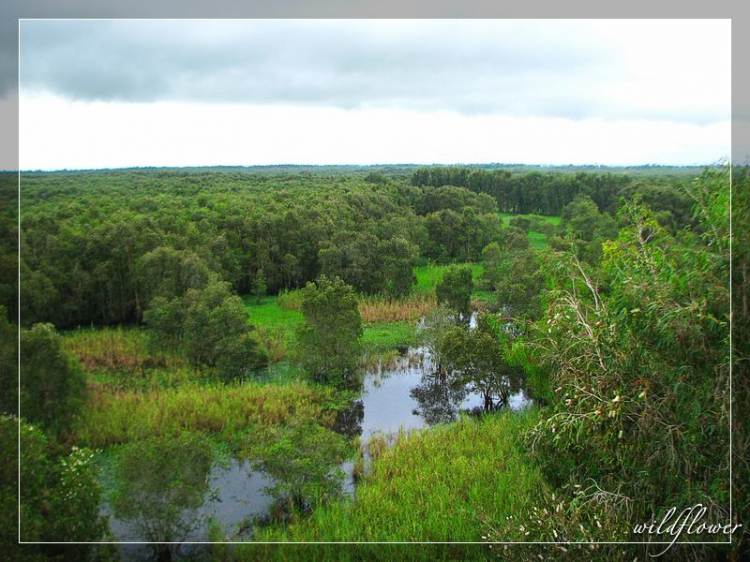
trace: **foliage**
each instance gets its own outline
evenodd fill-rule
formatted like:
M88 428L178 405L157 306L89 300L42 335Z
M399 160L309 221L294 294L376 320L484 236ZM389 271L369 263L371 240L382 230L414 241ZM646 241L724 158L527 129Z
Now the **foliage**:
M599 504L623 521L649 521L662 515L669 506L709 505L708 520L723 520L728 499L727 465L728 427L728 230L726 199L726 171L705 174L692 186L698 217L704 229L701 237L685 229L675 237L664 229L650 210L636 203L624 206L619 216L626 225L614 241L605 244L600 273L577 257L576 252L559 253L547 267L555 286L547 313L538 324L527 345L537 364L545 369L555 390L552 407L530 436L530 443L549 480L557 485L597 486Z
M259 269L256 274L254 280L251 291L254 296L258 299L267 295L268 289L263 270Z
M30 330L24 330L21 335L21 397L21 413L23 418L31 422L37 423L56 436L64 436L79 413L86 398L87 390L84 372L74 358L64 349L61 338L51 324L37 324Z
M132 521L146 540L158 543L183 541L201 523L196 511L203 503L209 491L209 474L213 460L213 452L210 441L203 435L196 433L184 433L174 437L153 437L126 445L118 451L115 467L115 484L109 499L114 514L121 519ZM174 548L171 544L154 545L157 553Z
M341 232L328 244L320 250L319 255L322 274L330 278L338 277L361 292L372 294L382 292L390 297L397 298L407 296L416 281L412 271L419 254L419 248L400 235L389 239L379 239L376 235L360 232Z
M8 320L6 308L0 304L0 414L16 412L18 407L18 363L17 350L18 340L17 327Z
M260 540L323 541L480 541L483 520L500 520L514 513L535 496L538 489L545 486L537 470L526 462L515 436L534 422L535 412L524 414L484 416L480 421L464 420L458 423L399 435L393 447L383 452L373 464L371 473L358 485L356 502L343 500L318 509L307 519L294 521L283 529L258 530Z
M550 242L554 249L574 249L579 258L591 264L597 263L601 256L603 242L614 239L617 235L618 230L616 221L608 214L601 212L595 202L588 195L577 198L562 210L562 218L559 229L568 238L553 237Z
M351 452L344 437L310 420L292 422L285 426L270 426L259 428L248 435L245 453L251 460L255 468L261 470L273 478L273 484L267 489L280 503L287 503L292 510L307 511L341 496L344 475L339 465Z
M21 540L34 542L39 541L63 542L70 541L94 542L104 540L107 532L106 520L99 513L101 491L90 451L74 448L67 454L52 457L48 440L39 428L20 421L20 491L20 516ZM0 540L5 554L15 553L18 560L94 560L97 556L96 548L89 545L34 545L21 549L18 545L18 454L19 420L11 416L1 416L0 421L0 493L3 510L0 519Z
M511 251L528 249L530 244L527 232L515 226L512 225L502 230L500 239L502 248L507 251Z
M508 315L518 319L523 318L537 319L542 309L540 295L544 286L544 278L540 269L540 262L536 252L532 250L507 250L503 251L496 242L487 246L483 251L484 261L484 280L490 288L494 289L498 306L502 307Z
M496 201L498 209L503 213L524 214L559 215L564 206L581 196L590 197L602 212L612 212L617 206L621 195L631 193L637 177L631 173L619 173L575 170L543 172L525 169L519 174L506 169L485 169L461 167L432 166L418 169L412 174L411 181L413 185L426 187L460 186L483 195L488 195ZM675 179L666 177L657 178L655 174L649 174L647 186L663 186L667 190L674 191Z
M473 288L473 280L471 268L464 266L451 266L443 275L442 279L435 288L435 292L438 304L444 304L449 308L462 315L468 315L470 312L470 299Z
M322 275L315 283L309 283L302 291L302 310L305 321L298 329L298 361L315 380L334 381L344 378L355 368L360 349L360 340L363 330L355 292L339 278L329 279Z
M510 395L519 390L522 377L522 370L509 364L506 358L509 336L503 332L501 327L497 326L497 319L489 315L478 314L476 328L472 329L466 326L454 326L445 333L441 342L441 356L444 366L453 373L454 380L474 392L481 394L484 400L484 409L488 410L507 405Z
M733 322L732 326L733 360L733 403L732 407L733 419L733 459L750 459L750 416L741 414L750 411L750 229L746 227L750 222L750 168L746 167L735 167L732 172L732 270ZM741 556L750 557L750 533L745 522L750 520L750 463L735 460L733 467L734 503L734 523L745 524L737 541L737 551ZM707 219L716 213L716 220L712 219L721 233L722 221L718 206L703 205L704 210L715 209L710 213L706 212ZM706 199L699 194L695 194L700 198Z
M155 345L162 348L179 346L194 365L205 365L217 368L226 381L243 377L249 372L256 371L266 366L268 359L264 348L259 347L256 340L250 336L251 327L248 323L248 315L240 298L231 294L228 283L213 281L202 289L189 289L184 296L168 301L161 297L153 298L150 309L144 315L149 325Z
M181 296L191 289L200 289L206 286L209 281L210 272L204 261L193 252L188 250L177 250L168 246L160 246L145 254L136 261L135 270L136 282L138 289L137 297L138 305L142 303L146 309L153 298L160 297L168 300Z
M22 174L21 270L22 284L21 316L25 326L48 320L61 329L94 324L126 324L140 321L152 297L176 295L202 285L207 270L232 286L234 293L250 295L260 270L269 294L302 286L321 274L320 249L339 246L351 254L340 233L352 233L379 244L359 246L358 262L379 265L377 256L384 253L380 245L401 237L422 256L442 262L478 259L481 249L498 237L500 222L497 212L557 214L578 195L589 195L601 212L613 213L627 187L660 202L660 210L682 218L685 203L675 198L677 181L658 171L637 171L639 176L582 172L517 173L504 170L453 169L434 167L410 180L409 172L389 173L387 182L370 183L357 173L302 173L298 167L267 170L126 170ZM17 263L17 217L13 203L0 216L0 261L7 263L0 286L2 301L14 318L17 305L13 264ZM12 177L1 192L10 201L17 188ZM373 292L401 293L403 287L371 286ZM532 245L544 243L538 231L528 234ZM409 278L388 274L393 281L406 283Z
M287 382L286 384L234 383L229 385L188 383L175 388L152 388L145 390L120 390L104 387L94 389L88 406L75 429L77 442L94 447L101 447L143 439L152 436L174 436L185 430L198 431L215 434L228 441L235 441L241 433L257 425L284 424L294 416L329 421L332 409L339 401L337 394L329 387L309 385L301 382Z

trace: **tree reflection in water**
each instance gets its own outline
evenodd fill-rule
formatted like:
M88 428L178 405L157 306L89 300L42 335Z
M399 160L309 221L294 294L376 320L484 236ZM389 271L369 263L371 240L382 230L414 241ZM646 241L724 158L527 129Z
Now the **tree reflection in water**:
M429 425L453 421L457 418L458 410L468 393L466 388L449 375L438 371L424 373L420 383L410 391L411 396L419 405L415 412Z
M338 411L332 429L336 432L350 439L361 435L363 430L361 425L364 418L364 404L362 400L352 400L347 407Z

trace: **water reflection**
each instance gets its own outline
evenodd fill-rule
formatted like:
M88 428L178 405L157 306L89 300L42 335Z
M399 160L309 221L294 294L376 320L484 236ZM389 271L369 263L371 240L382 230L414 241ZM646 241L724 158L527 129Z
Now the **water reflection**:
M414 411L429 425L450 422L456 420L460 407L466 399L468 391L462 384L458 384L449 374L437 372L428 372L423 375L419 384L410 390L410 395L417 402L418 406Z
M483 395L485 390L474 385L468 385L458 375L439 368L429 346L409 348L394 363L382 364L361 376L360 396L338 412L332 430L350 439L359 436L364 444L374 435L383 433L388 443L392 441L400 430L408 431L456 420L462 412L478 414L490 409L505 407L518 411L532 403L523 387L521 377L511 377L506 381L500 380L496 388L490 389L492 398L489 403ZM204 524L188 533L185 540L200 541L209 539L206 523L211 518L220 525L229 541L251 539L253 525L275 515L274 500L266 491L275 484L273 479L259 471L254 471L251 464L240 460L232 459L222 464L213 464L208 481L208 488L213 491L193 515ZM116 540L144 540L144 536L132 522L112 517L109 522ZM344 487L345 492L355 495L354 472L354 460L342 463L341 468L347 476ZM471 317L471 328L477 328L476 317Z
M334 431L351 439L362 434L362 428L361 424L364 417L364 402L361 400L352 400L347 408L338 411L332 429Z

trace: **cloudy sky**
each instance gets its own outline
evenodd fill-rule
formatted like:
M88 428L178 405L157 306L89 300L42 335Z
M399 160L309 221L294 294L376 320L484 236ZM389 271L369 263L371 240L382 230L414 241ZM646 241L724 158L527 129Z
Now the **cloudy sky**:
M730 156L731 73L729 20L213 20L126 20L56 21L26 20L21 22L20 156L22 169L67 169L142 166L185 166L280 164L471 163L486 162L545 164L708 164Z

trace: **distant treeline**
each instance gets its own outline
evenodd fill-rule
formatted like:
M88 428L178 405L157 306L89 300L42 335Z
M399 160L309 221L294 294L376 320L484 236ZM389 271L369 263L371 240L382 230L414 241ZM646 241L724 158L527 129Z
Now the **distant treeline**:
M280 175L276 176L214 172L201 174L170 171L130 171L75 174L31 174L22 176L21 235L21 315L23 324L47 321L59 327L140 322L152 298L181 294L192 287L205 285L210 276L228 282L237 294L264 294L302 286L319 275L338 276L361 292L402 296L410 291L414 268L420 258L441 262L478 260L485 245L500 238L502 227L493 198L454 187L424 190L410 185L406 180L395 182L377 177ZM13 267L0 292L10 312L16 311ZM8 243L15 239L16 219L9 209L0 226ZM15 265L15 243L3 244L1 259Z
M639 193L667 225L684 225L691 220L690 205L675 179L641 178L609 174L512 174L502 171L442 167L417 170L413 176L390 177L371 169L367 174L254 174L226 171L127 170L74 173L23 173L21 179L21 315L23 323L50 322L61 328L81 325L141 322L152 297L176 294L206 283L209 276L228 283L237 294L261 294L299 287L321 275L338 276L359 291L399 297L411 291L412 268L422 259L442 263L478 261L488 243L506 244L510 231L503 226L497 211L564 215L563 207L579 195L586 195L612 218L620 197ZM17 238L16 175L1 176L3 205L0 216L0 301L14 318L18 309L16 294ZM582 203L583 216L596 215Z
M654 177L647 180L623 174L578 171L574 173L553 172L543 173L536 171L523 174L514 174L504 169L493 170L465 167L422 167L412 174L411 181L414 186L456 186L492 196L497 202L500 211L506 213L560 215L563 208L579 196L586 195L594 201L602 212L613 213L622 197L629 198L639 191L647 199L656 197L661 198L668 192L674 193L677 179L666 176ZM685 213L689 213L690 203L683 196L684 202L676 202Z

